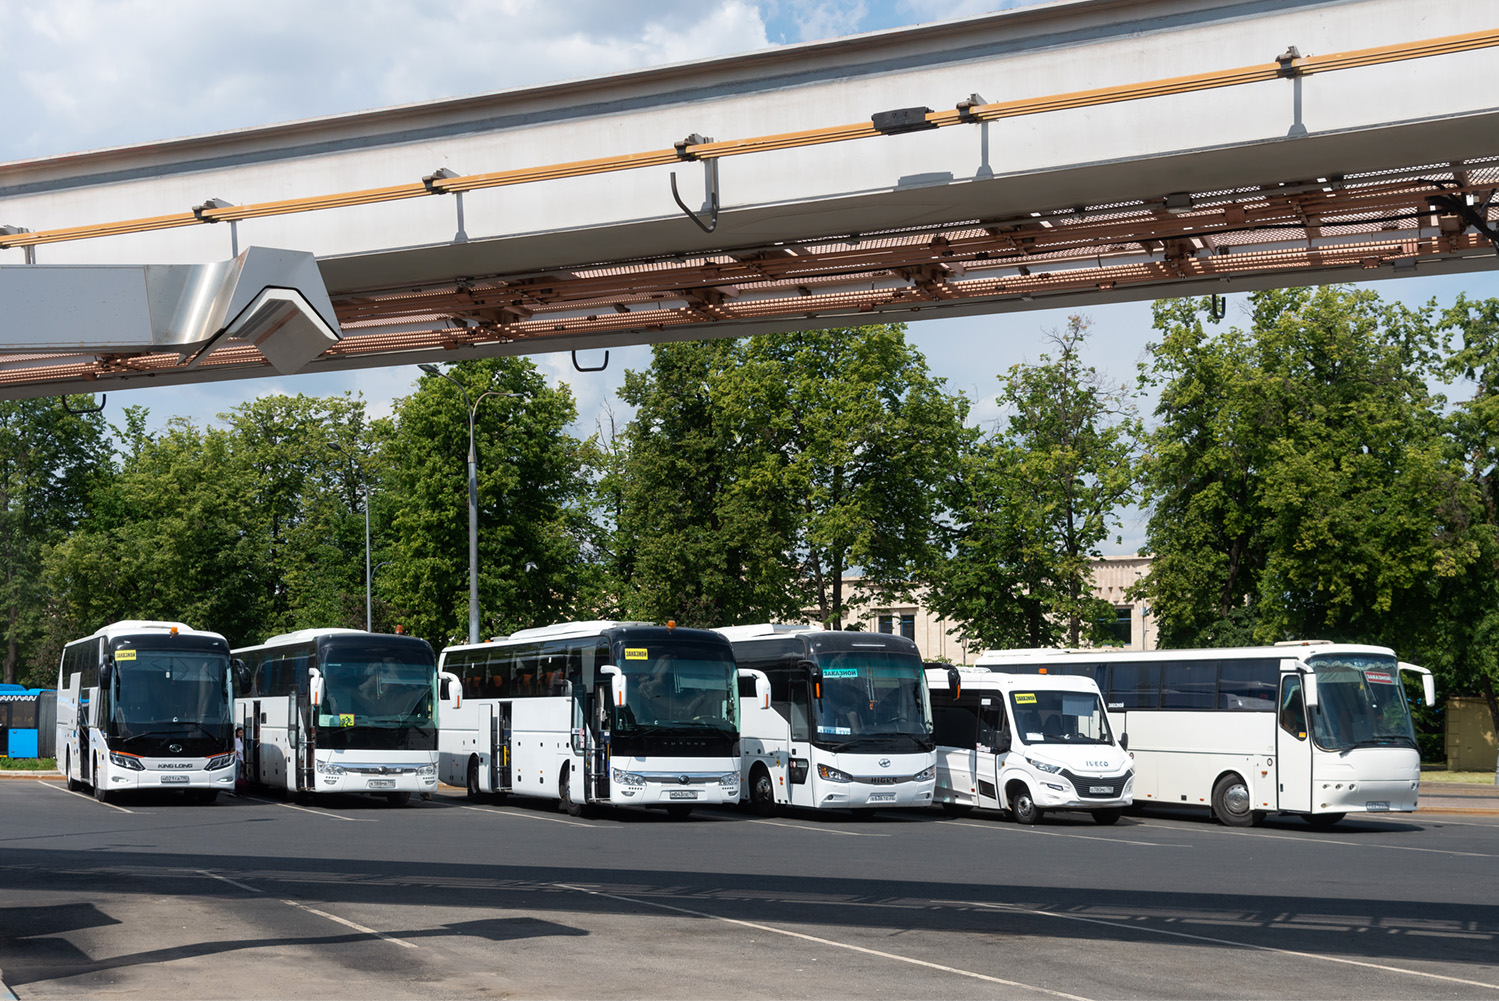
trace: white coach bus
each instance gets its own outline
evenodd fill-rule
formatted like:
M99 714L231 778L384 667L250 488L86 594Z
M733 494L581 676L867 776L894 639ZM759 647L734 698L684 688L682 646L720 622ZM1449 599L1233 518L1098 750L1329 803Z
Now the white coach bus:
M407 635L377 634L351 629L312 629L274 636L261 645L234 650L242 680L235 712L244 730L244 776L252 784L296 794L365 793L385 797L392 805L404 805L414 793L430 794L437 787L437 676L434 652L426 641Z
M914 642L899 635L817 629L805 626L765 624L718 629L732 643L734 657L741 670L765 674L770 683L770 703L750 693L747 682L741 690L742 766L746 798L761 815L771 815L781 806L851 809L858 815L882 808L931 806L934 788L936 757L926 673Z
M199 803L212 803L221 790L234 790L235 760L231 712L233 694L229 644L221 634L194 630L180 622L118 621L89 636L66 644L61 660L57 702L57 756L70 791L89 787L102 803L118 792L133 790L179 790Z
M977 658L978 666L1004 673L1081 675L1093 679L1102 691L1116 733L1126 734L1135 760L1134 802L1207 807L1222 822L1236 827L1258 824L1267 813L1298 814L1317 829L1333 825L1349 813L1414 812L1419 792L1419 753L1400 673L1419 675L1428 704L1435 698L1431 672L1399 661L1390 648L1299 640L1268 647L1137 652L1083 651L990 651Z
M1098 825L1114 824L1131 803L1133 771L1126 740L1113 735L1098 687L1091 678L1057 674L1009 675L976 668L928 667L938 759L935 799L950 816L962 816L976 808L1007 810L1018 824L1034 825L1044 813L1056 810L1088 812Z
M714 632L645 623L587 621L524 630L490 642L446 648L440 666L461 681L461 694L451 685L443 710L439 766L444 782L466 788L470 797L517 795L556 800L565 812L578 817L592 804L662 807L673 817L686 817L695 806L738 803L740 795L737 671L729 644Z

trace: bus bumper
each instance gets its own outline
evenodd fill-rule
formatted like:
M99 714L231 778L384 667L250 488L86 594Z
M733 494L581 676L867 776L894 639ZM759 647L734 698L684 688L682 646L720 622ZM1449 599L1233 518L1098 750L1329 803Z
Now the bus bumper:
M1071 780L1057 775L1043 775L1036 777L1033 796L1036 807L1052 810L1093 810L1126 807L1132 804L1133 774L1125 778L1118 796L1082 795ZM1118 782L1118 775L1097 780L1110 785ZM1087 777L1080 777L1079 781L1087 781Z
M609 801L619 806L726 805L738 804L740 797L740 773L732 761L724 761L721 768L700 768L665 771L650 771L629 767L637 763L626 759L612 759Z
M1417 809L1419 782L1414 779L1368 780L1348 782L1317 782L1315 812L1356 813L1411 812Z
M353 764L325 764L318 762L316 789L318 793L430 793L436 790L438 782L435 764L423 765L382 765L365 763Z

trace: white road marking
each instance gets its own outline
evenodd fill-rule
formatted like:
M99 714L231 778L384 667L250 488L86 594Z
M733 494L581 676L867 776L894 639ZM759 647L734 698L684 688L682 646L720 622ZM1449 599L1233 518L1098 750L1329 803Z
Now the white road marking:
M399 938L391 936L324 911L290 900L283 900L284 903L345 926L361 933L370 935L406 948L416 950L418 946Z
M629 897L567 884L556 883L559 888L637 905L643 905L700 918L704 918L752 929L882 958L1014 988L1018 988L1072 1001L1089 1001L1080 996L913 958L767 925L723 916L639 898Z
M555 817L490 808L469 806L465 805L460 808L489 814L524 819L538 820L585 828L594 829L596 825L583 822Z
M36 780L38 784L61 791L67 794L79 797L127 814L134 814L138 812L130 810L111 803L100 802L92 796L76 791L68 789L64 786L51 782L40 780Z
M888 837L892 835L875 833L846 831L830 827L818 827L788 823L761 819L746 821L752 823L769 825L819 833L823 833L844 836L869 837Z
M264 891L237 881L228 877L206 870L196 870L199 874L228 883L234 886L253 893L260 893Z
M1395 850L1399 850L1422 853L1431 853L1462 857L1499 858L1499 855L1483 853L1387 844L1364 841L1347 841L1291 834L1281 835L1264 832L1229 830L1206 827L1202 829L1219 834L1276 840ZM1165 825L1142 824L1138 825L1165 829Z
M968 901L969 906L1055 918L1116 928L1126 928L1136 931L1270 953L1347 965L1416 977L1421 977L1499 991L1499 984L1482 982L1422 971L1332 956L1222 939L1151 927L1139 924L1090 918L1016 905L987 902ZM948 901L934 901L934 903L952 904Z
M365 818L347 817L336 814L282 802L278 802L274 805L310 814L348 822L379 822L373 818Z
M1156 843L1119 838L1074 834L1057 831L1041 830L1031 827L1014 827L1003 825L989 825L951 820L939 822L945 825L969 827L986 830L1082 839L1134 845L1162 847L1189 848L1194 847L1186 844Z

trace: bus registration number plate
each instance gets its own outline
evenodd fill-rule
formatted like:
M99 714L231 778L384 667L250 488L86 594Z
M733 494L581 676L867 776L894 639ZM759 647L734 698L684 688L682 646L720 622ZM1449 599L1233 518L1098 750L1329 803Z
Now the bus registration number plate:
M368 788L373 789L393 789L395 786L395 779L370 779L368 782Z
M175 784L179 783L184 784L190 781L189 776L185 775L165 775L160 777L163 784Z
M1386 812L1390 810L1390 805L1388 801L1369 801L1365 803L1367 812Z
M1114 786L1090 786L1089 791L1091 795L1102 795L1113 796L1115 792Z
M697 792L693 790L668 790L668 798L674 800L693 800L697 799Z
M894 802L897 795L893 792L885 793L871 793L868 797L867 802L871 803L890 802Z

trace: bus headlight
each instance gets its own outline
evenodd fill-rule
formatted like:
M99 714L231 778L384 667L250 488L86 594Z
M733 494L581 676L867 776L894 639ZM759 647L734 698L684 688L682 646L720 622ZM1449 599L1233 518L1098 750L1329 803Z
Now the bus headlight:
M416 773L419 777L426 778L431 778L436 776L437 770L435 764L429 764L418 767Z
M823 764L818 764L818 774L820 778L830 781L842 783L847 783L851 781L851 776L842 771Z
M613 782L618 785L643 787L645 784L645 778L640 774L628 772L622 769L616 768L611 768L611 778Z
M724 773L720 776L718 781L721 786L728 787L733 787L738 785L740 781L740 775L738 771Z
M212 771L230 767L235 764L236 758L235 754L228 753L211 758L206 765L206 770Z
M340 776L344 775L346 771L342 766L329 762L319 760L315 762L316 770L320 773L330 776Z
M933 780L935 776L935 767L930 767L918 773L913 777L913 781L922 782Z
M141 762L136 756L118 752L109 752L110 761L114 764L121 767L137 771L143 771L144 767Z
M1061 771L1061 766L1025 757L1026 762L1040 771L1053 774Z

